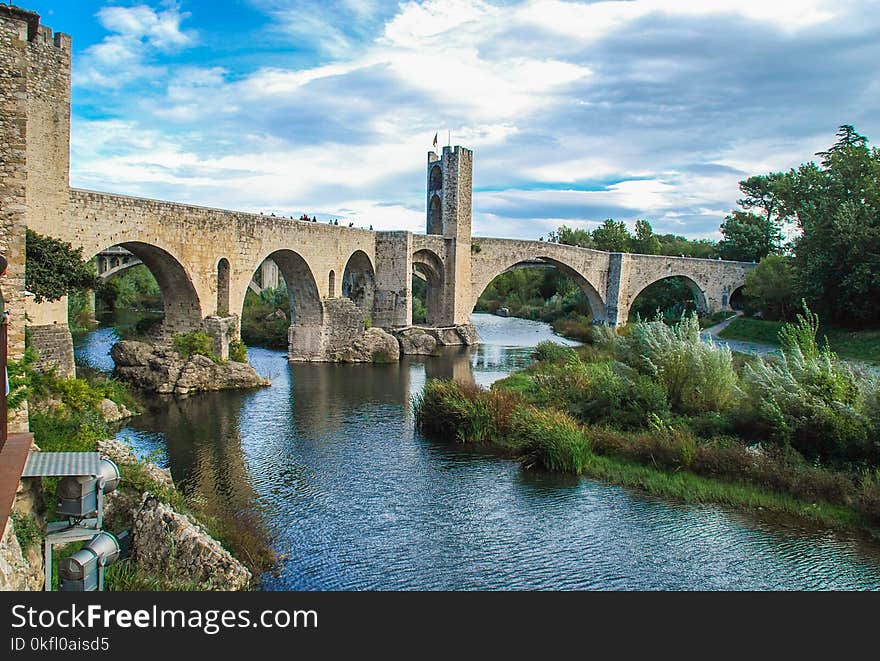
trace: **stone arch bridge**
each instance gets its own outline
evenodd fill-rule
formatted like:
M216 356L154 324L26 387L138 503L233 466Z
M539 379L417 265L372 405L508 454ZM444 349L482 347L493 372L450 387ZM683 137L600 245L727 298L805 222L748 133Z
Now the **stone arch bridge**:
M77 189L69 187L70 87L71 38L39 24L39 16L13 7L0 10L0 56L9 81L0 90L4 110L2 156L6 175L0 182L4 228L16 233L24 226L81 247L87 258L130 255L132 259L104 264L104 276L141 261L153 272L164 298L166 334L202 330L214 336L219 353L226 356L229 342L237 338L244 298L255 272L269 259L277 268L291 296L289 354L291 360L322 360L361 336L367 319L375 326L397 330L412 325L412 273L417 273L428 282L428 322L447 343L473 338L466 330L477 298L495 276L512 268L545 264L570 274L587 294L596 322L623 324L636 295L649 284L670 276L686 277L704 311L723 310L753 264L604 252L543 242L471 237L471 215L473 152L462 147L444 147L441 153L428 152L426 175L426 235L397 231L382 232ZM65 300L54 303L26 303L31 336L45 357L67 371L74 370ZM13 308L24 298L12 296ZM13 258L11 272L19 267Z

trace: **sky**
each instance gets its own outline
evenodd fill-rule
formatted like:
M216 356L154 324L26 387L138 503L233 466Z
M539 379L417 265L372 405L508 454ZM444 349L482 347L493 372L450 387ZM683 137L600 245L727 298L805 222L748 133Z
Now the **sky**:
M739 179L795 166L832 144L838 126L848 122L869 138L880 137L880 5L877 0L679 0L467 2L459 0L306 2L301 0L20 0L16 3L41 14L43 24L73 35L71 182L73 186L247 211L341 219L380 229L425 230L425 163L434 135L474 150L474 235L536 239L563 224L591 229L607 217L628 222L647 217L657 232L717 239L724 216L736 207Z

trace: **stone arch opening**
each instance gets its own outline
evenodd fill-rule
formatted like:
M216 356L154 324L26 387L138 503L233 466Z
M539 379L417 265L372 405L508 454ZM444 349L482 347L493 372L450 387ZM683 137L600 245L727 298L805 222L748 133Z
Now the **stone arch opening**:
M518 270L524 282L520 284L521 296L539 298L547 305L551 305L581 323L605 321L605 305L599 293L592 283L572 267L558 260L544 256L536 256L531 259L520 260L498 271L475 295L473 308L478 311L497 313L502 308L507 307L502 300L493 299L489 300L486 295L492 295L492 287L498 284L501 276ZM528 311L523 315L529 318L533 318L534 301L516 301ZM541 277L526 277L528 273L541 274ZM516 316L518 310L514 310L512 316Z
M726 303L726 308L736 311L745 311L746 299L744 291L744 285L740 285L731 292Z
M415 252L413 256L413 271L415 276L426 283L425 299L422 303L424 307L424 323L429 326L438 326L441 322L443 289L444 285L444 270L442 261L437 254L430 250L424 249Z
M368 255L360 250L356 250L349 258L344 269L341 287L342 295L350 299L364 312L368 315L372 312L375 292L375 274L373 266Z
M442 188L442 173L441 169L439 165L434 165L431 169L430 173L429 182L429 191L440 191Z
M197 292L190 276L179 260L163 248L143 242L134 241L115 244L137 257L138 263L121 264L119 268L106 274L105 282L124 272L142 265L147 269L158 286L162 313L162 331L166 333L190 332L199 328L202 320L202 307Z
M270 305L279 301L287 305L287 319L280 318L282 310L276 310L277 320L269 322L280 327L279 332L286 324L288 353L290 360L315 360L321 356L324 318L324 310L316 280L310 267L304 258L293 250L280 249L262 258L259 264L269 259L275 264L285 286L284 291L270 290L273 296L273 301L265 304ZM276 338L277 343L283 342L283 338ZM245 319L243 309L241 319Z
M336 295L336 275L334 270L330 270L328 277L328 296L333 299Z
M225 258L221 258L218 263L217 268L217 308L216 312L218 316L225 317L229 315L230 303L230 266L229 261Z
M627 320L634 320L637 316L643 319L650 319L656 316L658 310L666 319L673 320L679 318L684 313L695 311L699 314L705 313L708 309L707 301L705 293L699 284L690 277L683 274L674 274L650 282L634 293L631 299Z
M428 234L443 234L442 223L442 219L440 197L437 195L432 195L429 206L428 221Z

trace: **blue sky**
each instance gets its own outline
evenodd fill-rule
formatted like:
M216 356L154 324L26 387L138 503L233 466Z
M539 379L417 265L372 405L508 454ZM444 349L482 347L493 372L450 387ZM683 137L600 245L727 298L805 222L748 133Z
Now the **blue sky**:
M737 182L748 175L796 166L833 142L837 125L850 122L871 139L880 135L880 13L876 0L679 0L471 2L452 0L418 2L263 0L22 0L18 3L40 13L44 24L74 36L71 182L75 186L244 210L352 219L359 225L424 232L424 161L435 132L475 150L474 234L535 239L562 224L591 228L608 216L627 221L648 217L657 231L716 238L719 224L738 199Z

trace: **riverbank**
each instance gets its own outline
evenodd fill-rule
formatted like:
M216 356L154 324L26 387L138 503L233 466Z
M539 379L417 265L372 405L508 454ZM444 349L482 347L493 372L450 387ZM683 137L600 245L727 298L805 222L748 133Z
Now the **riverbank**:
M831 349L842 358L848 360L880 365L880 330L876 329L855 331L835 328L822 328L819 332L820 337L827 337ZM719 337L726 340L735 340L770 346L779 347L778 333L784 323L742 317L734 320L719 333Z
M86 378L60 379L53 374L30 369L34 356L31 351L22 363L14 367L29 403L31 431L39 451L62 452L99 452L117 462L122 478L118 489L108 495L105 504L104 529L118 535L126 529L134 534L134 557L109 568L106 575L106 590L177 590L242 589L274 563L275 559L258 524L248 517L233 522L212 512L207 504L188 496L174 484L169 471L159 468L148 458L137 460L124 443L112 440L120 423L138 415L144 408L143 403L122 383L88 370ZM27 485L27 499L16 523L19 545L31 564L42 563L41 554L31 552L42 544L43 523L57 519L55 510L57 479L47 478L40 483ZM76 551L82 544L71 544L56 551L56 561ZM186 568L195 557L207 573ZM167 521L177 520L166 530ZM183 541L189 546L177 549ZM229 580L217 582L221 575ZM241 564L234 557L246 559Z
M627 339L609 335L601 346L573 349L547 344L538 347L535 364L500 381L490 391L449 381L431 381L415 402L417 424L427 436L487 447L535 468L590 477L689 502L712 502L740 508L793 514L825 525L876 530L880 523L880 472L871 442L880 427L880 418L872 403L878 400L875 382L864 382L829 355L813 357L816 363L785 374L760 359L737 370L729 350L702 341L694 319L688 328L669 329L661 324L635 324ZM799 385L811 386L818 376L838 388L828 402L812 391L813 402L797 402ZM780 427L773 428L774 416L782 418ZM800 417L800 429L794 419L786 422L785 416ZM799 360L791 352L785 365ZM789 393L773 391L778 384Z

